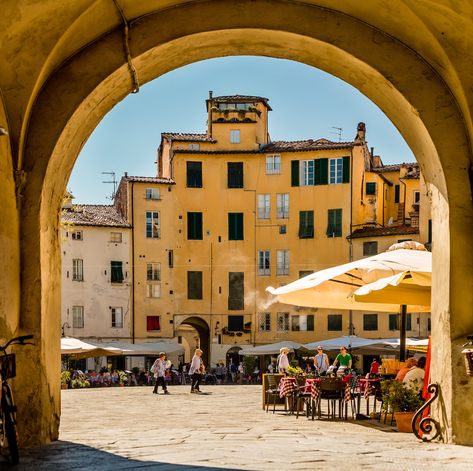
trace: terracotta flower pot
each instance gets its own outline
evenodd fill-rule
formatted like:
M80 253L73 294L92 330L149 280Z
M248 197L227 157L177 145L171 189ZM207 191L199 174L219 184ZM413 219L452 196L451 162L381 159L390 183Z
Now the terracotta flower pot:
M411 433L412 431L412 421L414 414L415 416L415 411L411 412L395 412L394 415L397 424L398 432ZM416 422L416 428L419 428L420 416Z
M61 383L61 389L68 389L68 384L66 383Z

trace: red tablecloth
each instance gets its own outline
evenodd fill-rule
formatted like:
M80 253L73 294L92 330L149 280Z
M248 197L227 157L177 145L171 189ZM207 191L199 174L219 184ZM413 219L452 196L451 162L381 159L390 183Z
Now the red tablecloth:
M282 398L287 396L293 392L297 389L297 383L296 378L292 377L282 377L279 384L280 397Z
M376 383L379 383L381 381L378 379L373 379L361 378L357 381L359 382L360 390L363 394L365 399L367 399L369 395L370 395L374 394L375 388Z

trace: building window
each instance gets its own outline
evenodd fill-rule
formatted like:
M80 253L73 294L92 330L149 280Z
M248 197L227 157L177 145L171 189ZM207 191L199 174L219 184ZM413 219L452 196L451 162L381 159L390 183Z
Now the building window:
M378 252L378 242L376 241L370 241L368 242L364 242L363 245L363 256L369 256L376 255Z
M269 175L280 174L281 172L281 156L279 155L267 155L266 158L266 174Z
M258 210L258 218L261 219L270 219L270 194L259 194L258 196L257 194Z
M329 314L327 318L328 321L327 328L328 331L342 331L342 318L343 320L342 314Z
M160 281L160 270L161 264L159 263L147 263L147 281Z
M333 159L329 159L329 183L332 184L338 184L343 182L343 159L341 158L331 158Z
M289 250L277 250L277 264L276 275L279 276L285 276L289 275Z
M160 331L160 316L147 316L147 331Z
M259 332L267 332L271 331L271 314L268 312L262 312L258 313L258 328Z
M315 272L312 270L303 270L299 271L299 279L304 278L306 276L310 275Z
M72 278L73 281L84 281L83 264L83 260L81 259L73 259L73 263Z
M121 307L112 307L111 310L111 327L114 328L123 328L123 308Z
M262 250L258 251L258 275L263 276L269 276L270 274L270 251L268 250Z
M287 233L287 229L286 225L280 225L279 228L279 234L285 234Z
M244 240L243 213L228 213L228 240Z
M342 237L342 209L328 209L328 216L327 237Z
M123 272L123 262L121 261L111 261L111 283L122 283L124 279Z
M240 310L244 309L244 272L229 272L229 286L228 309L231 310Z
M83 240L83 232L80 230L76 230L78 231L73 231L71 235L73 241L74 240Z
M161 287L160 283L147 283L146 286L146 297L149 298L160 298L161 296Z
M389 314L389 330L400 330L400 314ZM412 328L412 316L410 313L406 315L406 330L411 332ZM372 330L376 330L378 329L374 329Z
M242 315L229 315L228 318L228 331L231 332L242 332L244 329L244 316Z
M150 200L159 200L160 198L160 190L157 188L146 188L145 191L145 199Z
M243 188L244 184L243 171L243 162L227 162L227 184L228 188Z
M277 315L277 331L280 332L288 332L289 330L289 313L287 312L278 312Z
M186 162L187 188L202 188L202 162L188 161Z
M187 236L188 240L203 240L203 228L202 230L203 222L203 216L201 212L187 212Z
M200 149L200 144L196 143L190 143L188 146L188 150L197 151L201 150Z
M291 318L291 331L314 331L314 315L293 315Z
M120 232L111 232L110 235L110 242L113 243L122 243L122 233Z
M280 219L288 219L289 217L289 194L287 193L281 194L279 193L275 196L277 196L277 218Z
M240 142L240 130L230 130L230 143L235 144L239 144Z
M427 319L427 329L429 333L431 330L431 319L429 316Z
M376 195L376 183L374 182L366 182L365 189L365 194L368 195Z
M187 298L190 299L199 300L203 299L202 288L202 271L187 271L188 285L188 289Z
M415 204L419 204L420 202L420 191L414 191L414 195L413 202Z
M73 322L73 328L84 328L84 307L82 306L73 306L72 308Z
M299 211L300 218L299 227L299 239L310 238L314 238L314 211L312 210L310 211Z
M366 331L377 331L378 329L378 314L364 314L363 317L363 330Z
M300 186L310 186L314 185L314 160L300 160Z
M400 201L400 185L395 185L394 192L394 203L399 203Z
M146 238L153 238L160 239L160 216L159 212L146 211Z
M173 263L174 259L173 254L173 250L169 250L168 253L168 264L169 268L173 268L174 267Z

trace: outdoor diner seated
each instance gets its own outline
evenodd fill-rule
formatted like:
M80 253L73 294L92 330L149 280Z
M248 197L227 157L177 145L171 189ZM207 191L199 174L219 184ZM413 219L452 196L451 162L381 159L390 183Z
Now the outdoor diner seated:
M335 359L333 363L334 366L337 366L338 364L342 367L351 368L352 366L352 358L350 354L348 353L347 348L345 345L340 348L340 352Z
M398 381L403 381L406 375L411 369L417 365L417 359L413 357L412 357L407 360L407 361L405 366L399 370L395 378Z
M405 376L403 382L407 388L415 390L419 393L421 392L423 388L425 372L424 370L426 362L426 357L422 357L417 361L417 365L410 369Z

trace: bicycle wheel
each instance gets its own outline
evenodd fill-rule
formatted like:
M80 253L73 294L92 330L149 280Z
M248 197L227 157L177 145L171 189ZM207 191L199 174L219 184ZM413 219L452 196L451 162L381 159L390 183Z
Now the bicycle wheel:
M11 391L8 387L3 389L2 408L2 428L3 436L0 436L0 445L3 453L10 463L15 464L19 463L19 455L16 426L13 409L13 399L11 393Z

